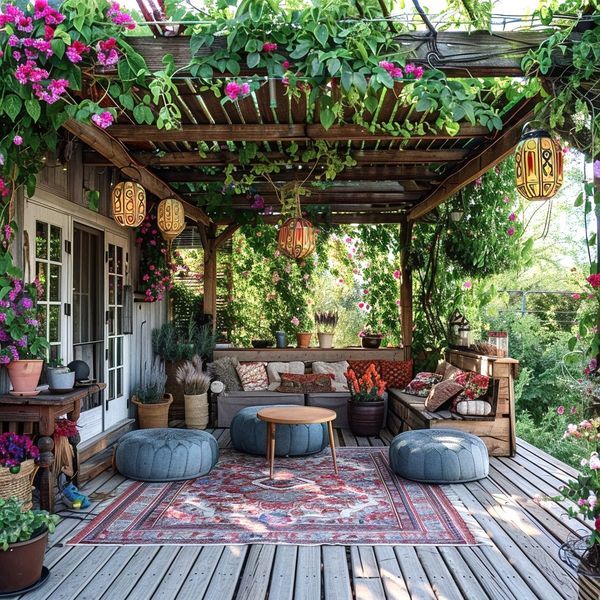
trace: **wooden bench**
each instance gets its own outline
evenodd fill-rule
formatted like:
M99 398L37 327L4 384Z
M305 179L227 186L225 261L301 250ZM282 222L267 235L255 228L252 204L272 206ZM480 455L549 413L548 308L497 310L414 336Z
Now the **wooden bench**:
M394 434L414 429L447 428L462 430L478 436L483 440L491 456L513 456L516 452L515 417L514 406L514 379L518 374L519 362L513 359L478 355L472 353L450 350L446 355L446 360L459 368L485 374L493 379L497 401L495 417L466 417L452 413L448 410L433 412L426 410L424 405L425 399L393 389L389 392L388 426Z

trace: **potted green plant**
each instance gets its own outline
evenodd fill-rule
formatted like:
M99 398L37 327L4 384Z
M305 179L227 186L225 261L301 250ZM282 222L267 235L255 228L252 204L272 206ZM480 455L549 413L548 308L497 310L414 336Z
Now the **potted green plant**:
M151 369L142 385L137 388L135 393L132 398L132 403L137 406L139 428L164 428L168 427L169 408L173 400L173 395L164 392L167 379L164 367L164 363L157 356Z
M28 588L32 586L42 578L43 561L49 532L53 532L60 518L45 511L35 510L22 511L22 503L12 497L11 499L0 499L0 593L4 594L15 593Z
M361 331L359 335L361 339L361 344L363 348L370 349L376 349L380 347L383 337L381 330L373 327L367 327Z
M383 426L385 405L384 398L386 383L381 378L374 365L370 364L362 377L357 377L353 369L349 369L346 375L350 396L348 404L348 418L351 431L356 435L365 436L377 436Z
M13 388L12 394L25 396L36 395L40 392L36 390L43 367L43 359L49 346L47 340L38 332L39 326L36 304L37 296L42 292L40 283L25 284L23 279L5 272L0 275L0 288L3 292L0 302L0 365L5 365Z
M297 344L298 348L306 348L310 347L311 339L313 334L310 331L311 327L310 327L308 319L304 316L299 317L294 315L289 322L297 329L296 334Z
M70 370L69 367L62 365L62 360L58 359L49 361L45 369L46 380L49 386L50 391L55 393L71 391L74 388L76 372Z
M315 312L314 319L320 348L327 349L332 348L334 335L338 322L338 313L333 311L329 311L325 312Z
M177 382L182 386L184 392L185 412L185 422L187 428L200 429L205 429L208 424L209 419L207 394L211 381L209 376L203 372L203 366L201 358L197 356L190 361L186 361L177 368L176 375Z
M39 450L29 436L10 432L0 434L0 498L8 499L13 496L22 503L23 508L27 510L31 508L32 492L32 482L37 470L35 462L39 459Z

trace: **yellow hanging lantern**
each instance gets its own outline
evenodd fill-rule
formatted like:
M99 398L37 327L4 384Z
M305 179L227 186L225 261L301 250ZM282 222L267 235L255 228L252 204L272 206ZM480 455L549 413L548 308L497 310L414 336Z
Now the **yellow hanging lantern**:
M161 231L163 238L169 242L176 238L185 228L185 213L183 204L179 200L172 198L162 199L158 206L157 214L158 226Z
M515 157L515 170L517 191L525 198L529 200L544 200L552 198L560 188L563 181L563 157L561 149L546 131L540 130L526 131L529 125L525 125L521 138L516 148Z
M126 227L136 227L140 225L145 218L146 208L146 193L144 188L138 183L131 181L124 181L116 184L112 190L112 212L114 220L120 225Z
M315 250L316 242L316 234L315 229L310 221L301 217L293 217L286 220L279 230L277 242L278 248L282 254L295 259L302 259L309 255Z

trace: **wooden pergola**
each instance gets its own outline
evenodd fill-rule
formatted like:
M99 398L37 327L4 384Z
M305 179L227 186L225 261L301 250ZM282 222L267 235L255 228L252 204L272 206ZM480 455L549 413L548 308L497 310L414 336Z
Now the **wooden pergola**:
M342 171L331 185L318 187L302 204L325 205L330 209L323 219L332 224L399 223L402 242L401 316L404 348L409 356L412 343L412 282L408 259L412 224L433 212L443 202L507 157L515 149L524 123L531 119L538 98L511 100L501 94L487 98L502 117L503 129L490 132L487 128L461 121L458 133L453 136L441 131L405 139L375 129L375 133L352 123L352 113L345 115L344 123L325 129L319 122L318 108L310 111L303 93L299 99L290 99L281 80L267 80L265 73L246 71L241 76L259 75L265 77L265 84L249 96L222 104L212 91L201 91L199 81L184 71L177 83L182 120L181 129L167 130L136 124L131 114L122 114L116 124L105 130L71 120L64 127L85 142L84 163L90 165L112 165L137 178L144 187L159 198L175 197L184 202L187 218L197 224L204 249L205 286L204 301L205 313L216 316L216 251L238 228L234 211L249 209L252 200L247 194L233 197L233 216L211 218L203 209L203 193L182 191L182 183L223 182L225 167L234 164L237 178L247 172L249 165L240 165L238 152L248 142L258 143L260 151L273 160L283 160L290 143L302 147L320 139L344 153L349 152L357 164ZM412 49L415 63L440 69L452 77L523 77L519 62L526 52L544 39L544 34L516 32L499 34L454 32L438 33L433 41L431 33L419 32L397 36L400 50ZM191 60L189 38L183 37L131 38L130 43L145 59L151 71L161 69L164 54L171 54L178 69ZM382 89L375 113L362 115L366 122L379 125L394 122L435 123L437 112L419 112L402 104L398 97L402 84L398 83L394 90ZM280 185L303 178L300 164L292 162L271 178ZM279 221L277 197L265 182L255 188L274 209L275 214L262 217L267 223ZM217 152L199 153L200 142L219 147Z

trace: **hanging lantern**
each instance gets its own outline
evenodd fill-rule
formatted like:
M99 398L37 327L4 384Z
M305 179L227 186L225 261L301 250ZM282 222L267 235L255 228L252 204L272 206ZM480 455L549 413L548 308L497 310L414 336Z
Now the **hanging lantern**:
M291 258L298 259L302 259L309 255L315 250L316 242L316 232L311 222L301 217L293 217L286 220L279 230L277 244L281 253Z
M471 343L471 335L470 324L466 317L457 310L456 309L450 318L449 325L449 342L451 346L463 348L469 348Z
M178 236L182 232L185 227L185 213L183 204L179 200L172 198L162 199L158 206L157 215L158 225L164 239L170 242Z
M526 131L529 125L525 125L522 135L515 152L515 163L516 185L518 192L525 198L529 200L545 200L553 197L560 188L563 181L563 157L561 149L546 131L540 130Z
M144 187L137 183L132 181L124 181L116 184L112 190L112 211L114 220L120 225L126 227L136 227L140 225L144 219L146 211L146 193Z

